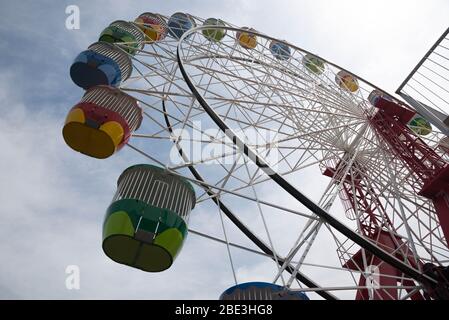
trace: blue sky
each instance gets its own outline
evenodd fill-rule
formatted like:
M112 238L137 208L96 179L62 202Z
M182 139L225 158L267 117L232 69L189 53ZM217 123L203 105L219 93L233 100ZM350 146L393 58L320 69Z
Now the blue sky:
M0 5L0 111L0 204L0 255L0 298L134 298L138 299L201 298L214 299L233 282L229 268L225 267L225 247L191 236L173 268L162 274L146 274L114 264L101 252L101 225L104 211L113 194L117 177L129 165L136 162L135 154L127 150L109 159L100 162L75 153L65 146L61 135L62 123L67 112L81 97L83 91L71 82L68 69L74 57L96 39L99 33L110 22L117 19L132 20L142 12L151 11L169 15L178 11L185 11L204 18L217 17L237 25L246 25L314 52L358 74L392 93L447 26L449 3L445 1L279 1L144 1L3 1ZM65 288L65 267L71 263L81 267L81 291L70 291ZM66 30L65 25L65 7L72 4L78 5L81 13L81 30ZM266 261L255 258L240 270L243 279L267 272ZM201 212L196 223L199 227L208 224L208 216ZM208 251L207 260L202 254Z

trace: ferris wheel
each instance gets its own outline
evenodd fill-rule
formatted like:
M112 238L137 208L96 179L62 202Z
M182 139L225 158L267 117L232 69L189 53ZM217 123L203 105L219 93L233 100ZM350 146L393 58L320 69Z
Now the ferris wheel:
M436 299L448 297L449 227L449 155L444 136L411 108L374 85L317 55L248 27L239 27L215 18L203 19L179 12L169 17L145 12L132 22L115 21L101 33L98 40L78 55L70 69L72 80L86 91L80 102L69 111L63 130L64 139L71 148L92 157L103 159L112 156L125 146L126 152L136 152L141 162L125 170L118 179L116 193L106 213L103 229L103 250L113 261L149 272L159 272L170 268L181 249L188 232L226 246L228 263L233 275L220 299L297 299ZM246 261L232 259L234 250L242 251L250 262L253 255L272 261L270 281L240 282L238 269ZM197 208L212 203L217 209L211 213L223 236L188 228ZM230 221L252 245L234 243L224 221Z

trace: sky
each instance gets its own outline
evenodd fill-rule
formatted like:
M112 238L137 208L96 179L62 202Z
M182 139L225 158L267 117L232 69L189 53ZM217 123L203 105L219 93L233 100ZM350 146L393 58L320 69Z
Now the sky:
M193 236L189 238L174 266L162 274L148 274L116 264L108 259L101 250L101 228L104 211L113 196L118 175L129 165L136 162L136 155L128 150L101 162L75 153L66 146L62 138L61 131L66 113L82 97L82 90L71 82L68 72L71 60L95 40L101 30L110 22L118 19L132 20L145 10L169 15L180 10L205 18L216 17L237 25L250 26L271 36L286 40L345 68L392 93L446 28L449 14L449 2L443 0L419 1L402 0L280 1L173 1L43 1L1 1L0 6L0 151L0 299L111 299L216 299L230 284L231 274L227 264L225 247ZM254 273L264 277L272 272L266 260L256 258L239 269L240 278L250 280ZM79 31L65 29L65 7L76 4L80 8L81 20ZM65 268L70 265L78 265L81 273L80 290L67 290ZM205 228L213 218L206 211L214 206L204 206L192 219L198 229ZM289 223L280 219L276 228L280 230Z

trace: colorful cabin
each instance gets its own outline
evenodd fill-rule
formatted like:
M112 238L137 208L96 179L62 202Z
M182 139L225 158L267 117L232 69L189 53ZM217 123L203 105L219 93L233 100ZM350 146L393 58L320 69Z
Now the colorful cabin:
M168 23L169 33L172 37L176 39L180 39L184 33L196 26L196 24L193 18L189 15L184 13L178 12L177 12L170 17Z
M88 50L81 52L75 59L70 68L70 75L74 83L84 89L87 89L93 86L100 85L118 86L131 75L133 66L130 58L126 53L118 49L111 44L104 42L97 42L88 47Z
M378 107L381 98L391 102L395 102L393 98L390 96L376 89L372 91L368 97L368 100L373 106Z
M106 255L116 262L149 272L159 272L169 268L180 251L187 234L187 225L188 217L196 202L196 197L193 187L187 180L171 174L162 168L145 164L133 166L125 170L118 179L117 190L112 202L107 210L103 226L103 249Z
M285 61L289 59L291 55L291 51L289 46L286 44L282 42L274 40L272 40L269 47L270 51L276 59L283 61Z
M338 72L335 78L336 83L338 84L341 89L354 93L355 92L359 89L359 85L357 79L353 76L347 72L342 70L342 71Z
M228 289L220 296L220 300L309 300L306 294L298 291L293 291L284 287L274 284L270 283L258 282L251 282L239 284Z
M424 136L429 135L432 131L432 127L429 121L428 121L418 114L416 114L407 124L408 127L414 132L419 135Z
M113 22L106 28L102 32L99 37L99 41L110 43L122 44L121 49L132 55L134 55L138 49L139 50L143 48L143 43L145 39L145 35L138 27L131 23L121 20Z
M389 95L382 92L376 89L372 91L368 97L368 101L375 107L381 110L386 114L398 120L404 124L408 124L416 114L416 112L411 110L400 103L400 102Z
M226 34L226 30L221 28L214 28L212 29L204 29L202 32L205 38L211 41L215 42L219 42L224 38ZM217 26L217 27L221 26L225 26L225 24L222 20L214 18L208 18L203 24L203 26Z
M142 120L142 111L135 99L116 88L107 86L95 86L88 89L79 103L72 108L67 116L63 130L63 137L68 146L77 151L89 156L100 159L107 158L122 148L128 141L132 133L139 128Z
M245 32L248 31L255 31L254 29L246 27L242 27L241 30L243 31L237 31L236 34L236 38L238 42L243 48L248 49L254 49L257 45L257 36L254 34L250 32Z
M321 75L325 70L325 65L324 61L319 58L315 56L310 54L306 54L302 59L302 63L307 70L312 73L316 75Z
M136 18L135 22L138 26L145 34L148 41L153 42L159 41L164 39L168 33L168 29L164 18L160 15L147 12L142 14L137 18Z

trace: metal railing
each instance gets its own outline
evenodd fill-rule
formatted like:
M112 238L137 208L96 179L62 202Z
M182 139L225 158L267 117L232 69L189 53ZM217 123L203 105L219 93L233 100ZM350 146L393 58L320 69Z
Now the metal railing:
M407 77L395 92L411 105L415 110L429 121L443 133L449 136L449 40L449 27L430 49Z

